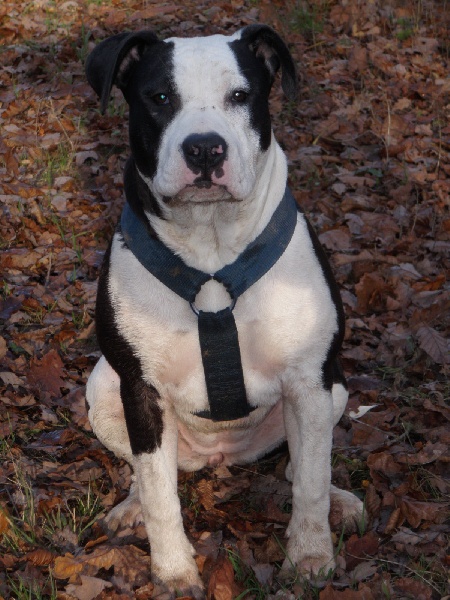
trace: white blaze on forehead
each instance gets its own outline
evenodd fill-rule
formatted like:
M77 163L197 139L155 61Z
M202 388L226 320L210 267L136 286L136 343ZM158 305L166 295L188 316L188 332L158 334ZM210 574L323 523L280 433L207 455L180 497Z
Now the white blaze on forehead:
M235 56L228 43L237 37L231 36L214 35L202 38L172 38L174 45L173 65L174 71L174 82L183 104L198 101L199 106L211 106L220 103L219 107L224 101L226 93L238 89L246 89L248 84L245 78L240 72Z

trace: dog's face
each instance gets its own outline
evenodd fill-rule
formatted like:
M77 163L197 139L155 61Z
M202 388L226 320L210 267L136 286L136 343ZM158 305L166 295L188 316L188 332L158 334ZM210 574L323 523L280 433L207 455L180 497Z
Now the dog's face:
M288 50L280 38L268 26L249 26L230 37L219 35L202 38L157 40L150 32L113 36L98 46L91 55L86 68L90 82L106 104L113 82L120 87L130 107L130 143L136 165L158 202L208 202L220 200L242 200L250 195L264 163L264 156L271 144L271 126L268 105L268 98L275 74L281 64L283 71L283 89L288 96L293 96L295 88L295 69Z
M255 181L259 157L269 147L271 135L268 102L270 83L269 73L256 57L246 48L239 47L239 40L230 41L225 36L213 36L209 38L176 39L158 44L156 48L146 53L136 70L136 78L142 80L145 74L148 83L143 90L136 84L126 94L130 104L130 138L136 142L133 152L140 170L149 180L153 193L158 197L202 200L229 197L240 200L250 193ZM249 71L258 76L244 75L239 60L254 63ZM147 163L148 149L151 155L151 164Z

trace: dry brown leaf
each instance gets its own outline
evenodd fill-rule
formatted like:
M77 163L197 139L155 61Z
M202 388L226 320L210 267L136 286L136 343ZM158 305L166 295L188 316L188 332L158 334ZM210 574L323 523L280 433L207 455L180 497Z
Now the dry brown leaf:
M397 579L393 582L395 588L399 590L403 593L416 600L431 600L433 593L432 588L422 581L418 579L410 577L405 577Z
M0 535L2 535L6 533L10 530L11 524L9 519L6 513L3 509L0 509Z
M81 573L83 569L84 563L79 560L79 558L76 558L71 554L67 552L65 556L56 558L54 564L52 571L53 576L57 579L67 579L71 577L76 574Z
M213 488L213 481L204 479L203 479L197 483L196 488L200 501L206 510L211 510L215 506L215 502Z
M319 596L319 600L376 600L370 588L363 584L360 584L359 590L346 589L341 591L335 590L332 586L332 584L328 584L325 589L320 592Z
M81 585L69 584L66 589L67 592L79 600L92 600L98 596L106 587L112 587L112 584L99 578L81 575Z
M38 549L27 553L24 555L24 559L30 562L36 566L47 566L51 564L54 560L57 555L46 549Z
M384 475L389 476L396 475L403 472L403 467L397 464L392 455L388 451L379 452L370 454L367 460L368 465L372 475L372 471L378 471Z
M61 394L61 389L65 384L62 378L63 370L63 363L57 351L52 348L48 353L44 355L42 359L33 358L28 372L28 380L38 394L48 397L59 397Z
M449 343L447 339L443 337L440 333L430 326L423 326L418 329L417 334L416 334L419 340L420 347L438 364L450 364L450 358Z
M448 454L448 445L443 443L438 442L434 444L429 442L416 454L400 454L395 458L398 462L410 465L418 465L429 464Z
M332 229L320 234L319 238L322 245L331 250L336 251L343 251L351 249L351 236L347 228L341 227L340 228Z
M377 553L380 541L378 535L372 531L370 531L360 538L357 534L353 534L345 544L347 568L350 570L363 560L375 555Z
M401 511L404 516L412 527L419 527L422 521L436 523L442 523L448 515L448 507L444 506L444 505L431 502L421 502L405 498L401 501Z
M379 273L365 273L355 287L358 300L358 311L362 314L366 314L373 311L378 312L382 310L384 306L386 293L389 288L384 279Z
M208 600L233 600L239 593L239 588L234 579L234 571L232 565L226 556L221 556L217 562L211 575L207 593Z
M358 72L362 74L366 71L368 64L368 54L367 49L359 44L355 44L353 47L349 57L348 64L349 71L352 73Z
M1 360L5 357L7 350L7 344L5 338L2 336L0 336L0 360Z
M32 251L26 248L15 248L11 250L3 250L0 256L0 266L4 269L12 268L13 269L26 269L35 265L41 259L42 255L36 251Z
M141 21L147 19L151 19L158 15L165 14L178 11L181 7L178 5L163 5L158 3L157 5L153 6L149 6L142 10L134 12L132 16L128 19L130 22Z
M149 558L145 552L133 546L113 547L103 546L95 549L92 553L88 554L84 553L76 557L70 554L56 558L54 570L55 577L59 579L65 579L70 577L75 574L80 573L88 567L93 567L89 573L91 575L101 569L109 569L114 566L116 574L119 572L128 580L136 579L141 572L147 570L149 565Z
M373 518L379 515L381 504L381 499L377 493L375 488L373 484L370 484L366 490L365 501L367 509L369 516Z
M221 531L215 532L203 532L198 540L195 544L195 549L198 555L212 559L214 562L217 558L222 540L223 535Z
M391 533L399 526L400 526L404 519L401 513L401 509L397 506L392 512L385 526L384 530L384 534L387 535Z

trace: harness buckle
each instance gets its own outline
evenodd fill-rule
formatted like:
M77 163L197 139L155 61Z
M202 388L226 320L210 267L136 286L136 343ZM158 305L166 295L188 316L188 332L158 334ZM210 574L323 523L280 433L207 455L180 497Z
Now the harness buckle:
M194 313L197 317L200 315L201 310L197 308L194 301L190 302L189 303L190 307ZM226 308L229 308L232 312L235 307L237 299L235 298L234 298L229 306L224 309L220 309L222 310L226 310Z

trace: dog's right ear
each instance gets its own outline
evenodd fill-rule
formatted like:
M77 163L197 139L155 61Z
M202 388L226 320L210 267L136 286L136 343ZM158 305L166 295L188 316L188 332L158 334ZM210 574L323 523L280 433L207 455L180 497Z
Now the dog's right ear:
M125 87L134 64L139 61L146 47L158 42L158 37L152 32L146 30L133 33L121 33L108 38L95 47L86 60L85 69L88 81L100 98L102 114L107 109L112 87L115 83L121 90Z

